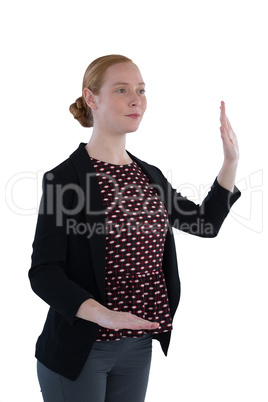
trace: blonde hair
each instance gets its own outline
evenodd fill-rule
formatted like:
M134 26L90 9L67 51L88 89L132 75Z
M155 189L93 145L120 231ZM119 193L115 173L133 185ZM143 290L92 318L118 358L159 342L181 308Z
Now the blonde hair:
M118 63L131 63L135 65L132 60L124 56L120 55L106 55L108 56L103 56L94 60L87 68L84 75L82 87L82 96L76 99L75 103L70 105L69 110L73 115L79 122L83 127L93 127L93 117L91 109L87 104L85 100L83 92L85 88L89 88L93 93L93 94L98 95L99 92L102 85L105 73L108 67Z

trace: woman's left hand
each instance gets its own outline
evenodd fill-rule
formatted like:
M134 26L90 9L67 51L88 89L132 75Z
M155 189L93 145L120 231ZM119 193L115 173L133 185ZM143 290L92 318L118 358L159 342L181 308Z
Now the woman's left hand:
M225 103L221 100L221 110L220 119L221 125L220 129L221 133L221 136L223 143L224 154L225 162L237 162L239 158L239 151L237 138L232 128L228 118L226 115Z

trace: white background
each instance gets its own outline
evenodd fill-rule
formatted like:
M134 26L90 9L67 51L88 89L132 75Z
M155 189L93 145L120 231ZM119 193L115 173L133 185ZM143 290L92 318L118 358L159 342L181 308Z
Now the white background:
M159 167L175 188L197 202L202 200L204 192L216 177L222 162L222 148L219 129L220 101L225 100L227 113L239 140L241 156L236 184L243 192L215 239L202 239L174 230L182 288L182 298L175 318L173 335L168 357L164 356L158 343L154 343L153 359L146 401L211 402L267 402L268 348L267 308L268 304L267 228L263 208L265 200L264 186L267 168L267 73L268 69L267 52L268 25L265 1L210 0L174 1L57 1L10 1L1 6L0 28L1 32L1 188L2 236L0 293L1 297L1 339L0 343L1 379L0 402L29 401L38 402L42 400L36 376L34 352L36 340L42 329L48 306L32 292L28 278L43 173L66 159L83 142L89 141L91 130L82 127L70 114L68 108L80 95L84 71L92 60L106 54L116 53L128 56L139 66L146 84L148 107L139 131L127 135L127 149L136 156Z

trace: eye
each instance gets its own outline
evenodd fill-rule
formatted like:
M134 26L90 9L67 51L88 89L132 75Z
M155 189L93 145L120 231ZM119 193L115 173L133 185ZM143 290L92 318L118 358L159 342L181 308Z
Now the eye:
M145 89L142 89L138 91L140 94L145 94Z
M127 91L123 88L118 89L116 92L120 93L124 93Z

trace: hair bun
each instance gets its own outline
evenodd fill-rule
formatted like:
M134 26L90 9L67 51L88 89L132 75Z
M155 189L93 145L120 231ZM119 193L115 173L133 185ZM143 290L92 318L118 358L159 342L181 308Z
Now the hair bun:
M84 127L92 127L93 125L93 120L91 112L90 115L87 110L86 110L84 106L82 97L79 97L69 108L70 113L74 116L74 118L78 120L80 124Z
M79 97L75 102L78 109L84 109L84 107L82 97Z

